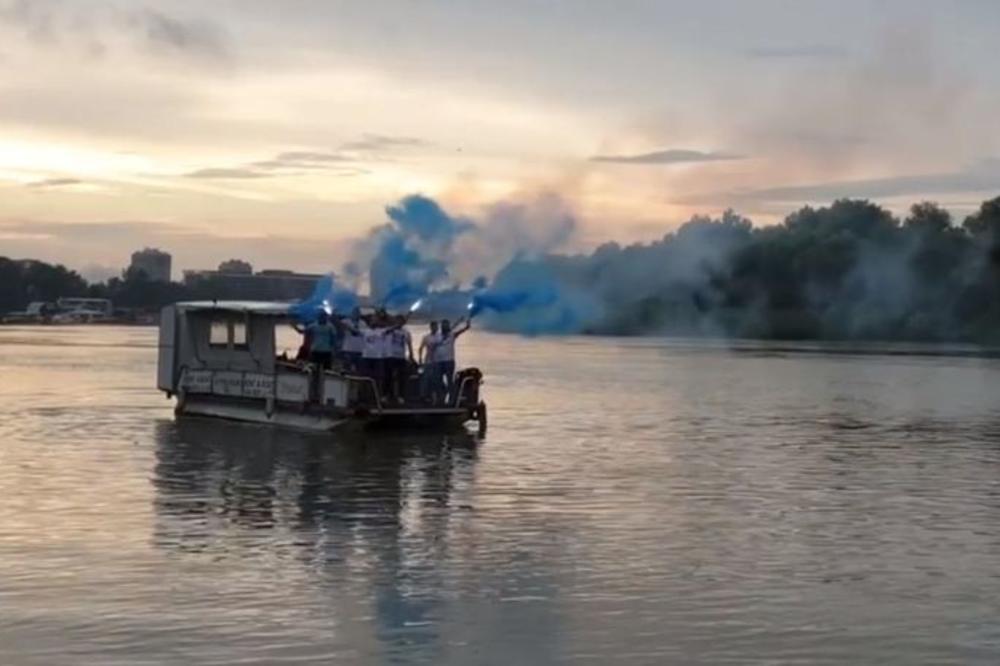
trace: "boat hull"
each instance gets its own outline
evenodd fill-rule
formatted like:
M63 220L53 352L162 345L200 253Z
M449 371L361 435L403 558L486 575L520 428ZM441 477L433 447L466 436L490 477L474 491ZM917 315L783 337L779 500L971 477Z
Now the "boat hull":
M460 408L398 408L351 413L339 411L291 408L278 406L269 412L259 405L237 400L228 400L215 396L190 396L178 400L175 412L178 417L190 415L208 417L317 432L329 432L356 429L385 428L409 428L451 430L462 428L466 422L475 419L475 410Z

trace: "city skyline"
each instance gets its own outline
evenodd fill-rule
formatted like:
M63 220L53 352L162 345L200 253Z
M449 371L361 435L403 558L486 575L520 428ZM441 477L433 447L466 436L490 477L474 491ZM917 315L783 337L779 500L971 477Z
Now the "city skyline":
M988 2L820 2L702 3L696 8L679 3L380 3L376 6L298 0L291 2L125 2L0 0L0 71L4 71L0 118L0 254L62 262L90 276L125 266L133 249L158 246L174 255L176 271L213 266L234 255L261 266L320 272L341 267L354 242L385 221L385 207L416 191L432 196L454 214L475 216L499 202L528 202L543 194L558 198L579 223L563 249L588 248L607 240L655 239L696 213L717 214L729 206L765 225L803 205L827 203L838 196L868 197L899 213L916 199L933 198L962 217L1000 184L1000 75L994 67L1000 7Z

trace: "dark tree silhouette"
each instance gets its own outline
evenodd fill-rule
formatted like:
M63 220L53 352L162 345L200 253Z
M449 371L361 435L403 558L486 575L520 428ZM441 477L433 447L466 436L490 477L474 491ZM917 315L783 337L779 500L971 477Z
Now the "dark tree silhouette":
M496 328L526 332L716 335L774 338L937 340L1000 342L1000 199L987 200L958 227L947 210L930 201L915 203L902 221L872 201L841 199L825 207L803 207L775 226L758 227L732 210L715 219L699 215L656 242L624 246L609 242L588 255L550 255L534 258L519 256L497 274L491 289L533 293L529 307L491 317ZM77 274L61 266L0 258L0 312L24 308L29 301L83 295L107 297L120 307L153 310L177 300L237 297L208 279L193 287L152 281L140 272L128 272L103 284L87 285ZM460 302L468 294L453 292Z
M731 210L717 220L699 216L657 242L623 247L607 243L588 256L546 256L533 261L518 259L499 273L495 288L516 290L541 284L562 296L545 309L494 316L493 323L500 328L537 331L545 316L560 324L558 330L613 334L660 333L788 338L1000 341L1000 197L987 201L958 228L948 212L933 202L916 203L902 222L872 201L841 199L825 207L805 207L789 215L782 224L756 228Z

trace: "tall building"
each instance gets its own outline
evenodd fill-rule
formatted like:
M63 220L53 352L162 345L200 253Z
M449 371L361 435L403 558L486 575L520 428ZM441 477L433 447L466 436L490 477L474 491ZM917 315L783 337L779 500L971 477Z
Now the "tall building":
M171 278L171 255L156 248L146 248L131 254L130 271L140 270L144 272L151 281L169 282Z

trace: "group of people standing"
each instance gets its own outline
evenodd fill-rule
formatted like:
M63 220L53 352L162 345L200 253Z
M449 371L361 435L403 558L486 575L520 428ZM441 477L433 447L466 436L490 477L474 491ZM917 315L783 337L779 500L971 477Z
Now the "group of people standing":
M418 359L414 354L411 333L407 330L408 316L390 314L381 308L368 315L363 315L357 307L347 318L321 311L313 323L295 327L304 337L297 359L307 361L328 370L336 364L347 372L369 377L375 382L384 400L391 400L401 404L406 394L407 381L415 367L419 366L421 397L434 403L449 400L453 390L455 367L455 340L472 326L469 320L453 328L448 320L430 322L430 331L421 341Z

